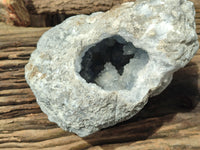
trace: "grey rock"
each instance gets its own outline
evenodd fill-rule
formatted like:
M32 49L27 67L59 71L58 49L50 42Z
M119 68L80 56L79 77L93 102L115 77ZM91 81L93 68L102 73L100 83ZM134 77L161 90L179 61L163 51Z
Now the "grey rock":
M99 130L116 124L130 118L143 108L149 97L159 94L168 86L172 79L173 73L187 64L198 49L198 38L195 29L195 10L192 2L185 0L137 0L139 1L125 3L106 12L99 12L88 15L80 15L69 18L62 23L52 28L43 35L38 42L36 50L32 53L29 62L25 68L25 77L36 97L37 101L43 112L47 114L49 120L56 123L63 129L77 134L82 137L93 133Z

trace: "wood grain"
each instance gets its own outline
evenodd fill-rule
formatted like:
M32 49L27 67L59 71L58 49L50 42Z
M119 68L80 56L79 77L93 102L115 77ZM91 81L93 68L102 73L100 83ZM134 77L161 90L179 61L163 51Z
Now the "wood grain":
M187 66L175 73L174 78L171 84L163 93L158 96L151 98L145 108L135 116L129 120L98 132L85 138L81 138L71 133L61 130L56 124L49 122L46 115L42 113L37 103L33 94L24 79L24 66L28 61L30 54L35 48L39 38L48 28L29 28L8 26L0 22L0 149L9 150L23 150L36 149L59 150L63 149L72 150L81 150L85 149L92 150L142 150L140 149L149 150L196 150L200 149L200 96L200 50ZM200 39L200 5L197 5L196 10L197 31Z
M67 18L74 15L81 14L90 14L94 12L101 11L106 11L113 7L113 6L118 5L122 3L127 0L78 0L41 0L24 0L26 7L28 10L30 14L31 22L31 26L35 27L39 27L54 26L60 23ZM136 0L131 0L134 1Z
M86 1L78 0L55 0L57 1L51 0L42 0L44 1L38 0L24 0L25 3L31 15L32 14L43 14L56 13L69 15L84 14L90 14L94 12L101 11L106 11L113 7L113 6L118 5L124 2L136 1L134 0L102 0L104 1L98 0L84 0ZM198 6L200 7L200 3L199 0L190 0L193 2Z
M27 9L26 8L24 4L23 0L0 0L0 21L6 22L6 23L11 25L26 26L30 25L30 16Z
M124 2L134 1L136 0L103 0L105 1L97 0L88 0L84 1L78 0L41 0L24 0L27 9L28 9L30 16L31 22L31 26L36 27L44 27L55 26L55 25L60 23L67 18L74 15L83 14L90 14L94 12L101 11L106 11L110 9L114 6L118 5ZM195 3L197 8L197 13L200 9L200 4L199 0L190 0Z
M31 14L36 14L53 13L57 13L70 15L81 14L89 14L93 12L100 11L105 11L118 4L123 3L124 0L103 0L105 1L97 0L88 0L84 1L80 0L65 0L67 1L59 0L55 0L57 1L51 0L42 0L44 1L38 0L24 0L26 5L28 9Z

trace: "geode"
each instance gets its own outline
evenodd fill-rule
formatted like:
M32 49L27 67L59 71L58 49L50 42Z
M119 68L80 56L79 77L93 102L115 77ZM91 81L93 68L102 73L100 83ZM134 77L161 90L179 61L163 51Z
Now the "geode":
M67 19L62 23L52 28L42 35L38 43L36 49L31 55L29 62L25 68L25 77L36 97L37 101L43 112L47 114L49 120L56 123L63 129L77 134L82 137L89 135L103 128L111 126L128 119L140 111L147 102L148 98L162 92L172 80L173 73L187 64L198 49L199 45L197 35L195 31L195 12L193 3L186 0L137 0L139 1L125 3L106 12L99 12L88 15L78 15Z

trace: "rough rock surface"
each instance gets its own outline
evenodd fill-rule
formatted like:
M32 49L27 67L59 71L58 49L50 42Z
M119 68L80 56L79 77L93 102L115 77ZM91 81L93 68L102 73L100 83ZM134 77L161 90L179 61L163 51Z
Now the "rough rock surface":
M128 119L137 113L146 104L148 97L156 95L163 91L171 81L174 72L188 63L199 47L195 30L195 24L194 19L195 13L193 3L186 0L139 0L133 4L133 2L125 3L105 13L100 12L89 15L79 15L68 19L61 24L51 29L44 34L39 41L36 49L31 55L29 62L26 66L25 71L25 76L28 83L33 91L42 110L47 114L50 121L55 122L62 128L75 133L81 136L86 136L99 130Z

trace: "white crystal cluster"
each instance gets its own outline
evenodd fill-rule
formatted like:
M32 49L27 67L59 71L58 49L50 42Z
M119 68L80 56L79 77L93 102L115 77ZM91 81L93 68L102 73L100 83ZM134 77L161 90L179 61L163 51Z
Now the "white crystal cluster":
M163 91L171 81L173 73L187 64L199 48L197 36L195 29L195 10L192 2L185 0L137 0L139 1L125 3L106 12L99 12L88 15L80 15L68 18L62 23L52 28L43 35L38 42L36 50L32 53L29 62L25 68L25 77L36 97L37 101L43 112L47 114L50 121L57 123L63 129L77 134L82 137L93 133L103 128L114 125L131 117L141 110L146 103L149 97L156 95Z

